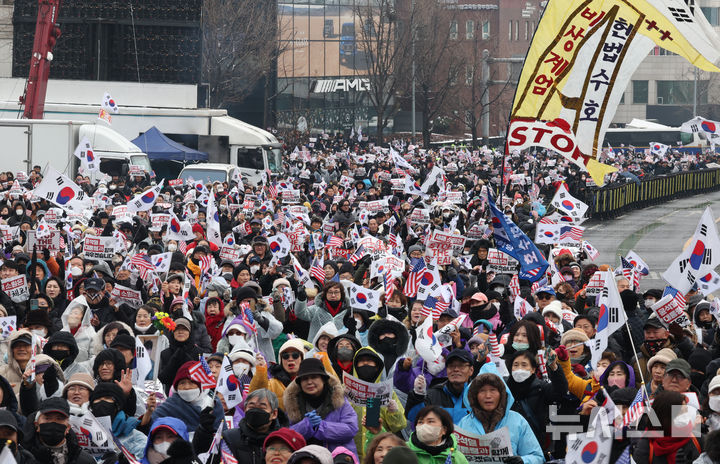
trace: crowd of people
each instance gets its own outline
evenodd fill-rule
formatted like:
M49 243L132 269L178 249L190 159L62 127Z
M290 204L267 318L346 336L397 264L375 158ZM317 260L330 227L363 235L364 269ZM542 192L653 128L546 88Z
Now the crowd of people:
M490 195L499 190L498 211L534 240L536 225L555 212L550 201L562 182L577 197L588 184L585 173L551 155L506 157L504 189L497 189L502 165L494 150L425 150L397 141L383 147L348 144L338 137L287 148L283 173L268 173L256 187L237 178L223 182L164 182L155 200L129 215L122 207L160 185L148 175L78 174L73 180L94 204L80 214L32 193L44 180L40 166L26 173L0 173L0 226L4 239L0 299L5 354L0 364L0 443L20 463L175 463L360 464L497 462L535 464L574 456L573 436L598 427L598 410L617 411L606 422L612 442L604 461L614 463L632 455L636 463L720 463L720 389L719 332L711 297L694 290L682 297L689 325L666 324L650 308L663 297L663 288L643 288L620 272L602 284L619 294L627 324L607 338L607 348L597 360L590 349L608 318L587 287L596 273L614 272L615 256L593 256L581 246L536 245L549 261L548 274L519 279L520 266L499 262ZM98 258L97 238L115 238L109 255ZM450 247L431 242L437 232L458 239ZM7 286L24 275L28 292ZM618 163L650 166L618 154ZM518 297L527 302L528 311L516 312ZM643 403L635 421L623 421ZM702 154L695 166L711 161Z

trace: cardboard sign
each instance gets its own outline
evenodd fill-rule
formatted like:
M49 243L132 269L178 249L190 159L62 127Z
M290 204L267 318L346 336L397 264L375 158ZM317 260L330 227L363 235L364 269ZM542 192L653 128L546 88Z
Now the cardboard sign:
M139 165L129 165L129 169L128 174L130 176L143 176L145 175L145 171L143 167Z
M110 261L115 253L114 247L117 240L113 237L86 236L83 241L83 251L86 258L91 259L106 260Z
M179 178L177 179L173 179L168 181L168 185L174 187L183 185L183 179Z
M429 224L430 222L429 210L421 208L415 208L411 213L409 218L412 223Z
M300 203L300 191L298 190L288 189L281 192L281 198L283 202L288 203Z
M450 233L446 233L439 230L434 230L427 244L428 248L462 250L467 239L465 236L457 235Z
M343 379L343 383L345 390L345 395L352 404L362 407L366 406L368 398L379 398L382 406L386 406L392 397L393 389L392 379L376 383L366 382L344 372Z
M489 262L488 270L496 273L497 274L515 274L517 271L518 261L501 251L493 248L489 250L487 258Z
M689 326L690 322L687 315L678 304L671 294L667 294L651 307L663 323L667 326L673 323L676 323L683 327Z
M456 427L454 432L457 442L458 451L465 456L469 463L503 463L507 457L513 456L512 446L507 426L490 433L482 435L477 435L463 430Z
M60 242L60 231L56 230L50 230L47 235L39 239L36 236L36 230L30 230L26 232L27 238L26 249L28 253L32 253L34 245L35 247L36 245L38 253L46 249L52 254L61 251Z
M12 301L17 303L27 301L29 297L29 290L25 273L20 275L11 277L0 281L1 287L4 293L5 293L10 297Z
M139 308L143 303L141 292L121 285L116 284L111 293L110 296L112 298L119 304L124 303L131 307L135 309Z

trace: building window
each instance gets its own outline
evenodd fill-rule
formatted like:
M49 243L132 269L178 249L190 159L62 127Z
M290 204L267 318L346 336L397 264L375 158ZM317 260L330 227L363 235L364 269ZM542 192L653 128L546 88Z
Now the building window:
M520 30L519 20L516 20L515 23L514 37L515 41L518 41L519 39L519 28Z
M530 36L530 23L529 21L525 21L525 41L528 41Z
M482 25L482 40L486 40L490 39L490 22L488 21L484 21Z
M508 26L508 40L511 41L512 41L513 22L514 21L510 20Z
M648 80L633 80L633 104L648 104Z
M692 104L694 99L694 81L682 80L684 81L657 81L657 104L674 104L683 105ZM699 104L707 104L707 87L708 81L698 81L697 86L697 98Z
M450 25L449 38L452 40L457 40L458 36L458 24L456 20L451 20Z
M471 64L466 64L465 72L465 85L470 87L473 83L474 77L474 68Z
M625 104L625 95L624 91L621 95L620 105L621 104Z
M467 20L466 23L466 34L465 36L466 40L473 40L475 35L475 24L473 20Z

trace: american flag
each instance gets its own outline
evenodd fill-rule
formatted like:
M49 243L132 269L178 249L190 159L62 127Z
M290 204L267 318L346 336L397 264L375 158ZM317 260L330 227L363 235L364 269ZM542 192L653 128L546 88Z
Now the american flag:
M349 257L349 262L353 265L355 265L358 261L364 257L366 253L364 245L361 245L360 247L356 249L354 253Z
M132 256L130 261L133 266L139 271L140 276L143 280L147 279L148 272L154 269L154 267L149 258L146 254L139 254L139 253Z
M622 273L624 277L630 281L633 289L638 289L639 285L640 277L640 272L629 262L625 258L621 256Z
M242 310L240 314L241 318L249 327L254 333L257 333L257 329L256 324L252 315L252 312L248 303L243 301L240 306Z
M544 217L540 219L539 223L544 224L557 224L553 220L547 217Z
M330 248L335 248L342 247L344 242L344 240L340 237L336 235L332 235L327 241L326 246Z
M200 258L199 263L200 268L203 273L207 273L209 271L213 259L211 255L207 255Z
M117 448L121 450L123 454L130 464L141 464L134 455L111 433L110 434L113 441Z
M519 279L517 274L514 274L511 279L509 283L509 288L511 295L513 299L517 297L520 293Z
M531 291L533 294L537 291L536 290L547 285L547 278L544 278L540 280L533 283L531 287Z
M268 193L271 198L277 198L278 192L277 186L276 182L273 182L269 184L268 189Z
M223 464L238 464L238 460L233 455L225 441L223 440L221 443L221 458Z
M635 461L631 461L630 451L631 445L628 445L620 456L615 463L616 464L629 464Z
M667 286L664 290L663 297L669 294L673 296L673 298L681 309L685 309L687 303L685 295L680 292L673 287Z
M641 385L634 399L626 412L623 417L623 426L628 426L633 423L643 414L644 410L644 385Z
M389 233L389 243L392 248L393 248L397 247L398 243L397 241L397 237L394 231L392 229Z
M177 246L179 251L184 254L186 254L187 250L187 244L185 241L181 240L177 242Z
M569 239L577 241L583 240L582 239L584 228L575 226L563 226L560 230L560 239L563 240Z
M403 290L404 294L409 297L413 297L417 294L423 274L426 269L426 265L423 258L411 258L411 268Z
M199 360L189 369L189 374L191 379L196 382L200 384L202 389L208 389L216 387L216 382L214 378L210 374L206 373L202 364Z
M450 303L445 303L442 299L438 299L432 296L428 296L423 304L421 314L425 316L432 316L433 320L438 320L441 314L448 309Z
M324 260L316 256L314 259L309 271L312 277L316 278L322 285L325 281Z
M276 228L279 228L285 221L285 216L284 212L280 211L274 216L274 218L273 222Z
M491 355L495 357L500 357L501 353L496 334L492 333L491 332L489 336L489 340L491 347Z
M385 291L385 302L387 303L392 297L396 288L395 280L387 272L383 274L383 278Z

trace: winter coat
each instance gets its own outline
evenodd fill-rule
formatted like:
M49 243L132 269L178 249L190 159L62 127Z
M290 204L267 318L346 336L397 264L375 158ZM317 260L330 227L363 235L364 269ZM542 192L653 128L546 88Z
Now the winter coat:
M223 442L228 445L232 453L239 463L248 464L265 464L264 457L263 446L265 438L272 432L281 428L280 424L276 421L266 433L260 433L255 431L249 427L243 418L236 428L224 430L222 434Z
M121 410L116 416L112 423L112 433L137 459L143 459L145 446L147 442L147 436L136 428L140 424L140 420L134 417L129 417Z
M91 354L94 356L103 350L110 347L104 346L104 338L107 325L102 325L97 331L92 340L91 345ZM134 335L134 330L130 326L125 323L120 321L115 321L119 324L131 335Z
M75 361L80 362L88 361L91 357L90 353L92 342L96 332L90 323L92 312L89 307L84 296L79 296L68 303L67 307L61 316L62 326L62 330L68 332L72 333L76 341L78 349L78 355ZM77 306L82 306L84 311L84 315L80 325L74 333L70 328L68 322L68 317L73 308Z
M173 417L164 417L156 419L153 417L153 421L147 439L141 464L150 464L148 460L148 450L152 445L152 433L159 427L164 426L169 428L177 434L182 440L188 441L189 439L186 423L180 419Z
M19 407L18 400L9 382L4 378L0 376L0 390L2 390L2 399L0 402L0 407L12 413L21 429L25 425L26 417L23 415L19 414Z
M427 389L425 396L418 395L413 389L409 393L406 405L407 417L410 422L414 423L418 412L424 407L430 405L440 406L450 414L454 423L458 423L461 419L471 412L471 408L467 398L467 393L470 383L466 383L460 395L456 396L449 387L449 383L446 381Z
M590 379L584 379L573 373L569 358L568 360L558 360L558 363L564 374L567 382L569 392L576 397L584 402L591 398L599 390L601 385L592 375Z
M312 427L309 420L304 415L314 409L305 402L300 386L295 380L285 389L284 398L285 410L291 424L291 428L301 434L309 444L318 444L325 447L331 451L339 446L344 446L357 455L354 439L358 431L358 418L351 405L345 397L342 385L337 378L330 376L325 385L329 390L324 403L316 410L323 420L317 428Z
M20 386L22 379L23 372L17 362L12 355L12 350L8 348L7 357L7 363L1 364L0 367L0 375L8 381L11 386L15 396L17 397L19 392ZM21 335L24 334L30 334L30 331L25 329L21 329L12 333L9 338L8 346L11 346L13 341Z
M323 325L331 321L334 322L338 331L343 333L347 331L343 319L348 315L349 307L347 301L335 316L332 316L325 307L325 302L319 295L315 300L313 306L308 306L306 301L297 300L295 306L295 314L297 318L310 322L310 327L308 335L308 340L314 339L317 333Z
M447 378L446 369L444 368L435 376L425 369L425 361L419 357L407 371L402 368L402 362L397 362L393 376L393 381L395 388L407 394L411 393L414 387L414 382L418 375L424 375L427 386L436 384L443 379ZM443 357L450 353L443 348ZM411 408L405 408L408 410Z
M632 454L632 458L636 463L659 464L667 464L667 455L663 455L659 454L659 448L656 443L653 444L653 456L650 460L651 443L656 441L653 439L645 438L641 438L636 444ZM695 437L685 438L681 437L673 438L668 437L660 439L669 442L676 441L689 440L684 444L673 452L676 463L689 463L697 460L702 452L702 449L698 441Z
M244 330L253 338L248 341L251 347L261 352L268 362L276 362L275 352L271 341L281 335L284 327L274 316L271 311L263 310L260 314L265 320L262 324L256 320L257 335L253 335L248 327ZM222 332L223 336L218 343L217 348L218 352L230 352L230 345L226 334L229 327L234 324L247 325L241 316L234 316L236 317L226 319ZM267 330L262 326L267 324Z
M32 454L36 461L43 463L50 463L54 462L50 448L43 444L40 440L35 431L35 427L30 427L26 426L24 430L23 447ZM80 446L74 433L71 429L66 435L67 453L67 462L74 464L96 464L95 459ZM28 418L28 423L32 424L36 418L34 414Z
M432 454L426 449L422 445L413 432L407 443L408 446L413 453L417 456L418 464L463 464L468 464L467 458L458 450L456 436L451 434L446 441L447 447L442 451L437 454ZM452 457L448 463L449 454Z
M506 402L502 419L495 426L495 430L504 427L508 427L513 454L522 457L524 464L542 464L546 461L543 452L527 420L520 414L513 410L514 398L506 385ZM465 431L481 435L487 434L481 422L477 417L475 410L479 409L477 402L477 397L472 398L472 387L468 393L468 400L474 411L463 418L457 426ZM486 363L480 370L480 374L489 373L497 375L497 369L493 363Z
M173 338L170 339L170 346L160 353L161 362L158 378L165 387L166 394L168 393L177 372L184 363L188 361L198 361L198 356L202 355L203 351L196 345L191 342L192 336L187 342L179 343Z
M37 264L41 266L44 270L44 278L40 280L40 288L44 288L45 284L51 275L51 273L47 265L43 259L37 258ZM29 282L31 275L31 269L32 260L26 264L26 274Z
M392 397L398 408L396 411L392 412L388 410L387 406L381 406L380 411L380 417L382 421L382 429L389 432L396 433L404 429L407 425L404 408L396 393L393 390ZM358 450L358 456L361 461L364 459L367 430L362 424L362 420L366 414L366 407L362 406L357 406L353 404L352 406L358 418L358 426L360 431L355 438L355 442ZM386 378L382 358L372 347L363 347L355 353L354 359L356 360L360 356L373 356L380 367L380 375L375 379L375 383L383 382ZM352 376L358 377L354 367Z
M51 335L42 352L49 355L50 350L55 344L59 343L67 345L70 349L70 355L63 360L62 364L59 363L63 371L64 377L68 380L74 373L83 373L92 374L92 359L84 362L76 362L79 352L76 341L73 335L66 331L61 331Z
M194 432L199 424L201 409L198 405L184 401L176 392L156 408L152 415L153 423L160 418L168 417L180 419L186 424L188 432ZM224 416L222 405L218 398L214 398L214 412L215 420L213 425L216 430Z

